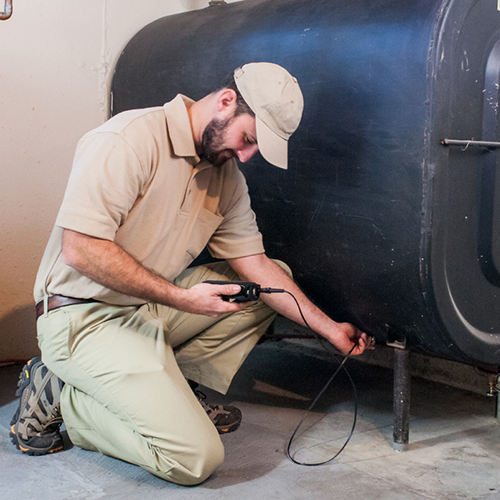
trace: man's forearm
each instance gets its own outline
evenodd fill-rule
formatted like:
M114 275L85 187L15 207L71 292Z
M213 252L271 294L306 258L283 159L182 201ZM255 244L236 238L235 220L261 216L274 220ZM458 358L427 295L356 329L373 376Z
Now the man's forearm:
M240 288L232 285L220 286L201 283L194 286L187 290L177 287L152 270L146 268L118 245L111 241L96 238L77 232L65 229L63 233L62 250L62 257L64 262L88 278L105 287L123 294L147 301L166 305L181 311L215 317L219 317L227 313L236 312L243 309L248 304L239 304L222 301L221 294L231 295L238 292Z
M73 231L64 230L63 235L62 253L63 261L85 276L109 289L150 302L155 302L173 306L176 302L179 289L153 271L144 267L114 242L96 238Z
M303 314L309 326L316 332L324 337L338 348L345 353L349 352L355 343L357 345L353 352L360 355L372 340L351 324L336 322L325 314L311 302L294 282L283 270L263 254L244 258L228 260L230 264L242 280L256 282L264 288L279 288L287 290L297 299ZM279 313L295 322L305 325L296 303L289 294L261 294L262 300Z
M319 333L336 329L337 323L324 314L311 302L294 282L280 267L263 255L261 256L251 256L256 258L252 266L248 268L239 266L240 259L230 260L229 262L235 269L241 279L256 282L264 288L279 288L284 289L291 293L296 298L299 303L305 318L311 328ZM279 313L295 322L305 326L298 308L295 302L291 296L287 294L261 294L262 300Z

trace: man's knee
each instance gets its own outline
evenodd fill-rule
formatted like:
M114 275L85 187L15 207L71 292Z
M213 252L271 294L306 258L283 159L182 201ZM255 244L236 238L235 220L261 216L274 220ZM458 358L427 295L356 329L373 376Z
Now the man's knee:
M288 276L289 278L293 279L293 275L292 271L288 265L282 261L274 259L272 259L274 263L280 267Z
M205 446L200 450L199 454L198 465L194 476L195 482L192 484L197 484L202 482L208 478L211 474L217 470L224 460L224 448L220 439L213 441Z
M188 486L193 486L201 483L207 479L223 463L224 457L224 448L219 438L209 440L198 444L193 454L186 454L186 460L178 461L174 467L165 472L155 473L157 475L168 481L181 485ZM161 453L163 451L157 450Z

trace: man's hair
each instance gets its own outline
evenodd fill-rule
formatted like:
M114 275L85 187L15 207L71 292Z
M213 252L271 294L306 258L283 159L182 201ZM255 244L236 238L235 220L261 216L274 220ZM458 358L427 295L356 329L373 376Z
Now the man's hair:
M236 106L235 110L234 117L246 113L251 116L255 116L255 114L248 105L237 88L236 83L234 77L234 73L230 73L218 88L214 92L214 93L224 89L230 89L235 91L237 95Z

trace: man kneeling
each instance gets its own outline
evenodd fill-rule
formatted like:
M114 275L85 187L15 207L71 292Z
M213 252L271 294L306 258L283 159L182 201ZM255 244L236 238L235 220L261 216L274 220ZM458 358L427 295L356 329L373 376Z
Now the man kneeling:
M191 485L201 483L222 463L224 451L218 434L237 429L242 417L238 408L205 405L191 388L199 383L225 394L237 370L278 312L302 324L297 306L288 294L265 295L255 302L224 301L222 296L238 294L241 286L204 283L211 280L256 282L265 287L287 289L296 297L310 326L344 353L360 354L369 344L369 337L350 324L334 322L311 303L296 286L286 265L267 258L251 206L246 183L235 161L247 162L258 150L272 165L287 168L287 141L300 123L304 101L296 79L280 66L269 63L251 63L237 69L222 86L196 103L181 94L161 107L122 112L83 137L79 142L67 190L39 270L35 287L38 338L43 360L36 358L26 365L20 377L20 406L12 421L11 438L19 449L34 456L63 449L59 430L63 417L72 443L139 465L155 475L178 484ZM187 268L205 246L220 262L199 267Z

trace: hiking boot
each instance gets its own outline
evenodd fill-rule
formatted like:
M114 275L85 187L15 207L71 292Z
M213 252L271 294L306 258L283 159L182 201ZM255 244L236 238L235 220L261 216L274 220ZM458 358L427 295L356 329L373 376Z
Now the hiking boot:
M40 357L35 357L24 366L19 378L17 396L21 396L19 406L11 421L11 427L10 436L13 443L17 448L29 455L43 455L63 450L63 441L59 430L63 421L59 404L61 391L64 383L43 364Z
M205 402L206 396L204 393L196 389L198 384L189 380L188 382L201 405L216 428L220 435L231 432L237 429L241 422L242 418L242 414L238 407L217 405L213 406L208 404Z

